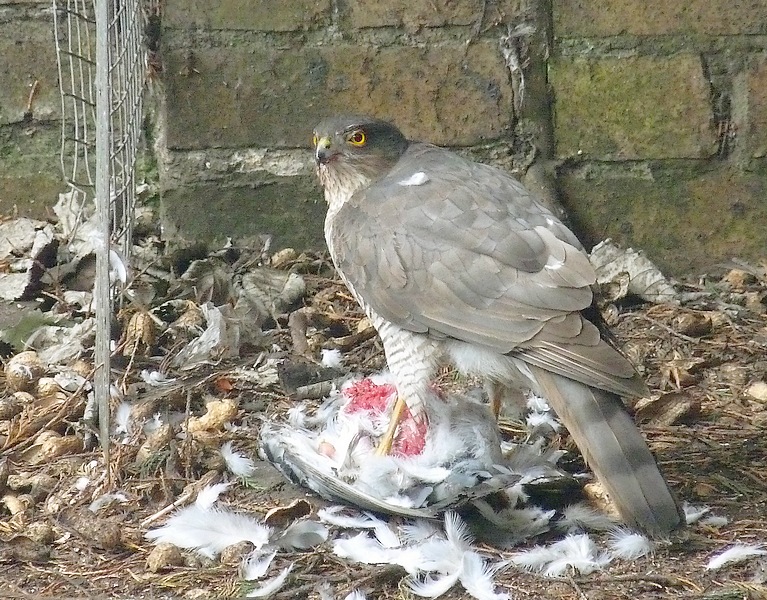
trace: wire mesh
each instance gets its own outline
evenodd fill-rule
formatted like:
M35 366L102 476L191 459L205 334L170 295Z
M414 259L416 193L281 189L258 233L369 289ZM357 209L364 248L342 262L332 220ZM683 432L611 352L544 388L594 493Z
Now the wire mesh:
M109 42L108 79L108 95L110 119L109 138L111 242L122 250L125 260L129 259L134 210L136 199L136 168L142 131L144 90L146 82L146 50L144 42L145 14L148 2L140 0L106 0L108 5L107 33ZM69 186L80 194L84 207L94 202L95 187L96 101L96 0L54 0L53 7L61 101L62 122L60 158L63 175Z
M53 0L56 51L61 95L62 125L60 158L63 175L79 205L82 219L94 218L97 224L92 245L97 259L94 295L97 331L94 353L95 371L94 384L95 402L98 407L101 441L107 460L110 387L110 324L117 291L110 281L110 260L114 248L121 250L121 259L127 271L129 265L137 189L136 170L143 123L143 103L147 72L144 33L146 21L144 4L153 0Z

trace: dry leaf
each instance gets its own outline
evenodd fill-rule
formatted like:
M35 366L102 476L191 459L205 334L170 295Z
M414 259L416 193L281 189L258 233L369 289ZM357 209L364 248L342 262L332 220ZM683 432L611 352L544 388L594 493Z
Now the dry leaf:
M52 431L44 431L38 437L33 445L21 453L21 458L32 465L37 465L45 463L62 456L79 453L83 451L83 442L81 438L75 435L61 436L57 433Z
M685 312L674 319L674 327L681 334L692 337L701 337L712 332L713 326L711 316L702 312Z
M597 274L597 281L600 285L611 284L617 284L617 288L613 292L624 290L650 302L656 303L673 302L676 296L676 292L671 284L656 266L641 253L630 248L622 249L608 239L594 247L590 256L590 260ZM622 280L628 277L627 283Z
M303 499L297 499L286 506L276 507L269 510L264 517L264 523L271 526L276 526L285 524L296 520L300 518L311 514L312 509L310 503Z
M674 424L683 418L692 418L700 412L700 402L684 392L671 392L654 399L645 398L638 401L635 407L636 419L653 427L666 427Z

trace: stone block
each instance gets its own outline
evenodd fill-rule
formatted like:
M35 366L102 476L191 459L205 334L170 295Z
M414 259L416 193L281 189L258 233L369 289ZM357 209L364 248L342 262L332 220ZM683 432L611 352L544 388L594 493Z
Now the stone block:
M28 216L41 218L46 216L58 199L58 194L66 189L60 167L59 156L60 131L57 124L32 124L25 126L19 125L0 127L0 207L0 214L6 216L13 215Z
M681 34L734 35L767 33L767 2L742 0L689 0L682 2L670 2L666 0L605 0L598 2L587 0L553 0L554 35L559 38L580 37L606 37L620 35L658 35Z
M273 250L290 246L300 249L324 248L323 222L326 208L320 191L311 177L273 177L248 186L226 186L220 182L181 187L165 191L162 195L163 227L169 235L191 240L222 240L228 237L244 237L270 233L273 237Z
M557 153L560 157L581 156L609 160L672 158L697 158L711 156L716 151L716 138L712 125L713 118L709 98L709 87L699 56L690 54L681 54L669 57L654 57L646 56L592 59L560 57L550 63L550 78L555 94L555 129Z
M350 23L354 28L367 28L389 26L395 27L402 26L412 30L422 27L435 27L447 25L469 25L479 21L482 17L484 3L480 0L460 0L452 2L435 2L428 0L398 0L383 2L379 0L347 0L346 8Z
M700 164L690 165L682 164L631 170L624 166L589 165L577 167L563 174L560 180L564 201L583 241L590 246L606 238L611 238L623 246L642 250L668 274L679 275L703 272L734 257L757 262L764 258L764 233L767 229L767 176L765 172L745 172L721 163L712 169Z
M207 0L169 0L163 4L163 26L173 28L191 28L266 31L291 31L302 30L327 23L330 13L330 0L221 0L214 2Z
M0 125L19 122L25 119L47 120L60 118L60 101L55 49L51 23L32 20L18 20L0 23L0 103ZM30 95L34 87L35 91L30 105Z
M747 133L747 139L748 151L752 157L767 157L767 62L762 62L750 68L746 75L747 111L748 126Z
M191 56L183 49L166 52L167 74L168 147L176 149L196 149L210 147L299 147L308 144L312 128L322 117L339 112L368 113L395 120L408 135L442 144L469 145L503 136L507 131L512 117L512 92L506 67L495 42L480 42L468 46L392 47L332 46L289 48L218 48L200 49Z

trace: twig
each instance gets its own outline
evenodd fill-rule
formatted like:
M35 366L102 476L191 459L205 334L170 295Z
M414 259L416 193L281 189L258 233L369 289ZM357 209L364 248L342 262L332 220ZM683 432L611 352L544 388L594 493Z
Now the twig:
M709 342L701 338L693 338L683 334L675 330L671 327L646 315L639 313L632 313L632 316L645 320L665 330L675 336L690 343Z
M588 596L586 595L578 584L573 578L572 576L568 576L567 579L570 584L575 591L578 596L581 600L588 600Z

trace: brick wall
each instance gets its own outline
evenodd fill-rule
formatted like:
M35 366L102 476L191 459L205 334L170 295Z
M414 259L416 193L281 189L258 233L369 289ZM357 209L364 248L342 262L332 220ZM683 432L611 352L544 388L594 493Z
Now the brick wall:
M442 144L514 172L544 196L561 200L587 243L610 237L642 249L672 272L698 271L734 256L757 260L765 255L767 215L767 0L691 0L687 2L606 0L164 0L160 56L163 70L152 91L166 231L190 237L274 233L276 245L322 246L323 202L313 177L308 143L313 125L324 116L340 111L367 112L395 120L408 135ZM58 160L58 105L50 3L31 0L0 0L0 212L40 210L53 203L61 187ZM38 88L29 108L29 91L36 80Z
M252 233L274 233L276 243L308 243L321 247L324 204L314 180L308 147L313 127L322 117L339 112L363 112L395 120L408 135L441 144L467 146L508 146L512 131L512 90L507 66L499 50L499 31L491 24L516 15L519 9L510 1L488 6L482 18L482 1L433 2L429 0L390 2L359 0L336 4L326 0L271 1L233 0L220 2L166 1L162 37L165 88L167 168L165 196L168 218L183 230L201 233L212 224L194 211L196 203L217 217L212 222ZM189 187L202 179L207 183L195 187L193 202L189 198ZM293 210L289 218L283 216L286 209ZM184 211L175 209L181 201Z
M0 0L0 215L7 216L17 213L41 216L56 202L58 193L64 189L59 161L60 128L58 122L60 111L51 3L31 0Z
M624 244L639 247L672 272L703 269L734 256L761 258L766 240L767 72L764 43L767 32L767 2L700 0L685 2L610 0L493 1L373 0L291 0L284 2L233 0L220 2L167 0L163 20L163 57L166 67L167 214L183 228L199 232L190 203L214 209L226 226L271 227L279 242L302 232L301 240L319 240L323 206L312 178L307 143L312 126L323 116L340 111L367 112L395 120L408 135L451 146L525 176L530 169L529 184L562 201L581 236L589 243L610 236ZM301 215L277 223L275 217L286 206L299 206ZM188 199L188 185L199 182L194 202ZM503 43L510 30L520 33ZM520 104L520 83L526 96Z
M647 250L651 257L675 272L703 269L734 256L764 258L767 247L767 120L765 114L767 103L767 2L696 0L685 2L613 0L552 0L554 51L550 63L550 79L555 99L556 154L562 162L559 182L565 204L593 242L606 235Z

